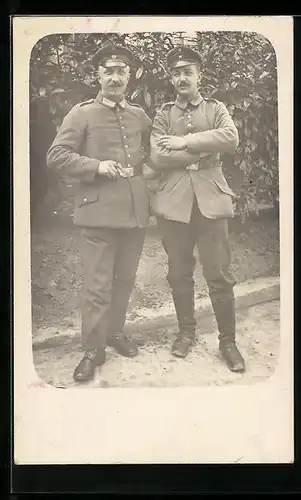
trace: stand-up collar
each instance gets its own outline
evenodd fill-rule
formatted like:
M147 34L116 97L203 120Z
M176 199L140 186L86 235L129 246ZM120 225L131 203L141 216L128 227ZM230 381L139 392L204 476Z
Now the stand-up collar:
M196 98L191 100L183 101L180 100L178 95L175 101L175 103L179 108L184 109L190 104L196 107L197 106L203 101L203 98L199 93Z
M110 108L115 108L117 105L124 109L125 109L127 103L125 99L125 98L121 101L117 103L105 97L99 92L96 98L96 100L105 106L109 107Z

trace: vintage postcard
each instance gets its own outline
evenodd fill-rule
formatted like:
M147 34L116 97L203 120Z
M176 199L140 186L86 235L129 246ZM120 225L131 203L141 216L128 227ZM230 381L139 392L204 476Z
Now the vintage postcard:
M14 327L14 460L16 464L287 463L294 462L293 431L293 19L287 16L144 17L140 16L101 17L19 16L13 17Z

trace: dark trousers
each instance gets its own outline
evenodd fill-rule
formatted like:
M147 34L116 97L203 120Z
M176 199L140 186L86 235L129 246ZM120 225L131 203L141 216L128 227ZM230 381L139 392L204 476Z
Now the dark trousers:
M193 277L195 266L194 248L197 244L199 258L203 268L203 274L208 286L209 294L219 329L219 339L234 339L235 333L235 308L233 288L236 281L229 269L231 257L228 235L227 219L208 219L201 214L195 201L192 212L190 223L183 223L158 217L158 224L161 234L163 245L168 257L168 270L167 279L171 287L179 325L180 334L194 336L196 326L194 298L194 281Z
M82 341L84 349L93 349L99 347L105 347L107 336L122 333L124 327L127 309L134 284L145 236L145 229L135 228L131 229L85 228L82 230L81 253L83 265L83 292L81 308L82 320Z

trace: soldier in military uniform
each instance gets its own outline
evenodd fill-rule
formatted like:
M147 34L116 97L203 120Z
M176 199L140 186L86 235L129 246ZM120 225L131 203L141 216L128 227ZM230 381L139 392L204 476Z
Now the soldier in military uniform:
M197 90L200 77L201 55L188 47L172 48L167 55L167 61L171 74L171 81L177 93L176 101L165 104L157 113L154 120L151 137L151 157L154 170L159 178L151 183L151 206L157 218L164 248L168 256L168 270L167 279L171 287L179 328L177 338L172 346L172 353L176 356L185 357L194 341L196 327L194 297L194 284L193 275L195 266L194 249L196 245L218 326L219 350L231 371L244 371L245 363L236 345L235 322L234 276L230 271L230 250L228 236L227 219L234 216L232 199L234 195L222 173L220 158L221 153L234 153L239 143L237 130L224 104L214 99L204 99Z
M75 224L82 227L81 251L84 281L82 303L82 340L85 353L74 373L75 381L82 382L92 379L97 365L105 363L105 349L107 345L114 347L121 355L130 357L138 354L137 345L123 333L125 318L145 237L145 230L149 220L149 200L146 181L142 174L143 165L149 154L150 119L140 106L125 101L125 93L132 69L138 63L132 52L123 46L108 44L97 51L92 61L98 69L101 88L96 98L76 105L67 115L47 155L48 166L57 169L64 175L81 180L75 203Z

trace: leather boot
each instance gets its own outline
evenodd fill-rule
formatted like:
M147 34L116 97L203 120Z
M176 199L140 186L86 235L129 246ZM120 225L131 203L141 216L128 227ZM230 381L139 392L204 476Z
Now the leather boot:
M195 312L194 289L192 285L184 291L178 291L174 289L172 294L178 322L179 326L180 335L189 336L187 337L193 336L196 328Z
M245 363L243 358L236 345L235 340L230 340L224 339L219 342L219 347L221 354L229 369L234 372L245 372Z
M236 345L235 336L236 323L235 302L233 291L231 290L221 290L218 294L211 291L210 296L213 308L218 325L219 333L219 349L224 360L231 371L236 372L241 372L245 371L245 362Z
M192 285L183 292L176 289L173 290L173 299L179 326L179 333L171 348L172 355L183 358L187 356L191 346L193 344L196 326L196 321L194 315L195 311L194 310L195 305L194 300L194 289Z
M129 339L126 335L122 334L113 334L115 335L110 335L107 339L107 345L114 348L120 355L127 357L133 357L137 355L139 351L138 350L136 343L131 339Z
M177 339L173 342L171 350L172 355L176 357L185 358L188 354L191 346L192 346L194 339L192 336L183 335L179 334L177 337Z
M106 356L105 349L100 349L88 350L85 352L84 356L75 369L73 376L75 381L80 382L86 382L91 380L94 378L96 367L104 364L106 360Z

